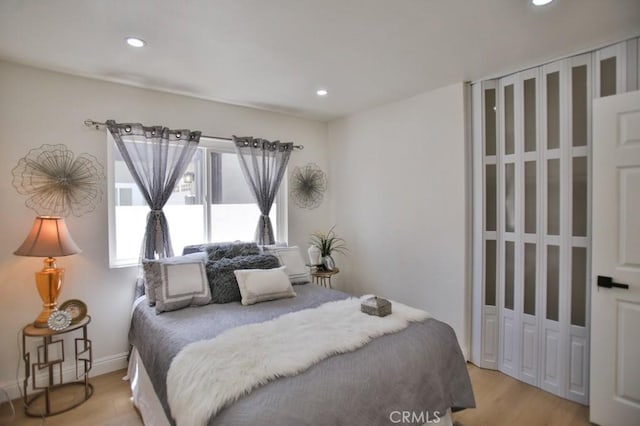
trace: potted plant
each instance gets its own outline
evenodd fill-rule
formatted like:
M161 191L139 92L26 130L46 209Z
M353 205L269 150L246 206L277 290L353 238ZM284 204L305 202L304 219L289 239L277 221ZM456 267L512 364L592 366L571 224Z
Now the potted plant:
M332 255L334 252L344 254L349 249L347 249L345 240L337 236L334 230L335 226L332 226L328 232L316 232L311 235L310 240L311 247L315 247L319 250L321 258L321 264L326 270L331 271L335 269L335 263Z

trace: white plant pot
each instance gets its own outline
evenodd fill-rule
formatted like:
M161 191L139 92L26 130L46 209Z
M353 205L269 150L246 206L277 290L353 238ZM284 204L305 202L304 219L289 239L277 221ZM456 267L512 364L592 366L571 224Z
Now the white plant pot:
M321 263L321 250L317 247L312 245L308 248L308 252L309 260L310 264L314 266L322 264Z

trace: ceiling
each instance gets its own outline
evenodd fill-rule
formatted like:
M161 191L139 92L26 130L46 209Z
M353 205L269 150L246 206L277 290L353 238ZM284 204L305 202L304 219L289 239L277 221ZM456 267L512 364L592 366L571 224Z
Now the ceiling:
M328 120L457 82L505 74L586 49L640 34L640 0L558 0L547 6L536 8L527 0L123 0L0 0L0 55L2 59L48 69L235 104L271 110L319 120ZM140 50L124 44L125 36L136 35L149 43ZM330 93L322 99L314 94L318 88L326 88Z

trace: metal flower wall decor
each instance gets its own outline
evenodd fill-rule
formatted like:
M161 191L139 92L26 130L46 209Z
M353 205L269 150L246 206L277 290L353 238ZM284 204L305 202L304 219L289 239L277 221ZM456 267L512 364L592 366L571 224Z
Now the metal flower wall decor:
M62 144L54 145L45 144L40 147L30 150L28 154L19 160L17 166L12 170L13 178L13 185L19 194L27 196L26 206L30 208L40 215L54 215L67 216L71 214L77 217L94 210L101 200L103 194L102 183L105 177L103 167L93 155L83 153L75 157L72 151Z
M327 184L326 174L314 163L309 163L302 167L295 167L290 178L290 197L294 200L295 204L301 208L312 209L316 208L322 203Z

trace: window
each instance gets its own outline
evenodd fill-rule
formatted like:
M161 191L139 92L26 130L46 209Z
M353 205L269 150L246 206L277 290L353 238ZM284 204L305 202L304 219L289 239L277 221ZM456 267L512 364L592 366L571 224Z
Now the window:
M174 254L179 255L185 245L239 240L252 242L260 213L241 170L232 142L202 137L197 151L163 210L168 221ZM133 266L137 264L149 209L120 154L111 135L107 132L109 148L109 167L108 174L109 196L109 247L111 267ZM287 241L286 180L284 178L270 214L277 241Z
M115 200L116 206L132 206L133 200L133 192L135 188L135 184L116 184L116 198ZM137 195L140 195L139 191Z

